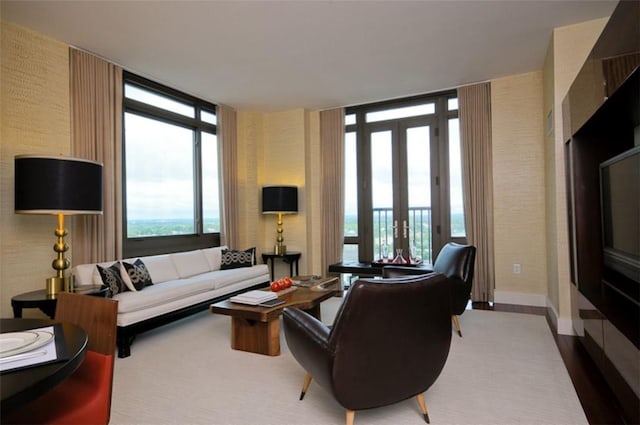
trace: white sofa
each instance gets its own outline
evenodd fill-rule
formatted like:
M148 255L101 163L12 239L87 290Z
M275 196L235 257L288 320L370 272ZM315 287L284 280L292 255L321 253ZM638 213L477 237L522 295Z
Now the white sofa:
M140 258L145 265L154 284L137 291L126 291L114 295L113 299L118 300L117 339L119 357L128 357L130 353L130 346L137 334L208 308L211 303L251 289L267 286L270 280L268 267L264 264L256 265L254 260L252 266L228 269L221 269L222 250L228 248L224 246L184 252L128 259L121 260L131 263ZM75 277L76 287L95 285L102 285L102 279L95 264L84 264L73 267L72 272ZM99 263L103 268L113 265L115 261Z

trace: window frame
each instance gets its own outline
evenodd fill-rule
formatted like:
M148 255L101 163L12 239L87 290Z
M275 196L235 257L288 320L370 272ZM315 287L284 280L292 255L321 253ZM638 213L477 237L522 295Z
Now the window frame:
M216 246L220 246L220 233L203 233L203 222L202 177L201 135L203 131L217 136L217 125L206 122L201 119L201 112L205 111L217 115L217 109L215 104L197 98L127 71L123 71L122 152L122 219L123 257L128 258L185 251ZM194 172L194 224L195 232L191 234L163 236L128 237L126 154L126 141L125 116L128 112L136 115L192 130L194 134L193 142L194 152L193 162ZM133 85L170 99L193 106L195 111L195 119L142 102L124 97L125 88L128 84ZM218 161L221 165L220 150L218 143ZM220 187L220 196L222 196L222 187ZM221 221L223 212L220 208ZM219 186L221 182L219 174Z
M367 128L384 127L388 125L400 125L415 122L420 122L421 118L428 117L435 125L435 133L437 157L432 159L432 167L437 173L432 176L438 188L432 211L432 221L434 225L434 233L432 237L434 260L441 248L447 241L466 243L466 237L451 237L449 173L449 142L448 119L459 118L459 109L449 111L448 104L449 99L458 97L455 89L440 92L356 106L345 108L345 116L355 114L355 124L344 124L344 133L353 132L356 138L356 172L358 180L358 236L344 236L343 245L358 245L358 262L373 262L373 228L370 217L372 210L370 191L370 180L371 173L370 152L366 145L366 136ZM402 118L395 118L384 121L366 122L366 114L383 110L413 106L430 102L435 103L435 112L431 114L419 115Z

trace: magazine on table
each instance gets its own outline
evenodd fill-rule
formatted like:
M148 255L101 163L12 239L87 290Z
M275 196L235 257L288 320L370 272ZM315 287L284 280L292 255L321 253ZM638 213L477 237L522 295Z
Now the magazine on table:
M257 305L270 300L277 299L276 293L268 291L256 290L252 290L229 298L231 302L246 304L251 305Z

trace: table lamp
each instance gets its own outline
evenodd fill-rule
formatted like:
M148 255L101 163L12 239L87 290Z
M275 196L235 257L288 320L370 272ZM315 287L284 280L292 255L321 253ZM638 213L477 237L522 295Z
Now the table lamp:
M71 264L65 256L68 247L64 239L67 234L64 224L64 215L102 214L102 163L78 158L43 156L20 155L15 157L15 212L21 214L41 214L56 215L58 219L58 226L54 233L58 238L52 249L57 253L57 258L53 260L52 265L57 275L46 280L47 294L54 295L61 291L71 289L73 284L71 277L65 275L65 271Z
M273 250L276 255L282 255L286 254L286 245L283 244L282 214L294 214L298 212L298 195L296 186L264 186L262 192L262 210L263 214L278 214L277 229L277 240Z

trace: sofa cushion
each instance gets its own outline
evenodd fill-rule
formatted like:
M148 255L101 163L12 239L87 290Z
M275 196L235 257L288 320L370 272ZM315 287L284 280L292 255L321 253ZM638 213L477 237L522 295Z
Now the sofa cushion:
M144 263L141 259L137 259L135 262L131 263L124 261L122 263L125 273L123 277L126 285L127 283L127 279L136 290L141 290L145 287L153 284L150 274Z
M72 270L75 280L75 284L79 286L94 285L97 283L94 280L94 273L99 274L96 267L95 263L91 264L85 264L74 266ZM101 278L98 284L101 285L102 283Z
M121 271L121 264L118 262L114 262L111 266L107 267L103 267L99 265L95 265L101 277L103 285L109 287L111 292L111 296L124 292L129 291L129 289L122 278Z
M255 247L243 251L235 250L231 250L227 249L222 251L221 264L221 270L233 269L235 268L250 267L255 264Z
M208 262L210 271L220 270L221 266L221 261L222 251L229 248L226 246L222 246L218 247L207 248L202 250Z
M265 282L269 280L269 270L266 264L255 265L255 266L225 270L222 270L210 273L215 289L218 289L235 284L239 282L247 281L259 277L264 276L264 280Z
M134 293L129 292L121 293L114 299L118 299L118 314L127 313L153 307L191 296L195 294L211 291L213 287L213 283L211 279L204 278L200 276L196 276L192 278L178 279L147 287L142 291Z
M160 255L144 257L144 262L154 284L179 279L179 275L169 254Z
M194 251L175 253L170 255L180 278L186 278L210 271L210 267L204 254L201 250L194 250Z

